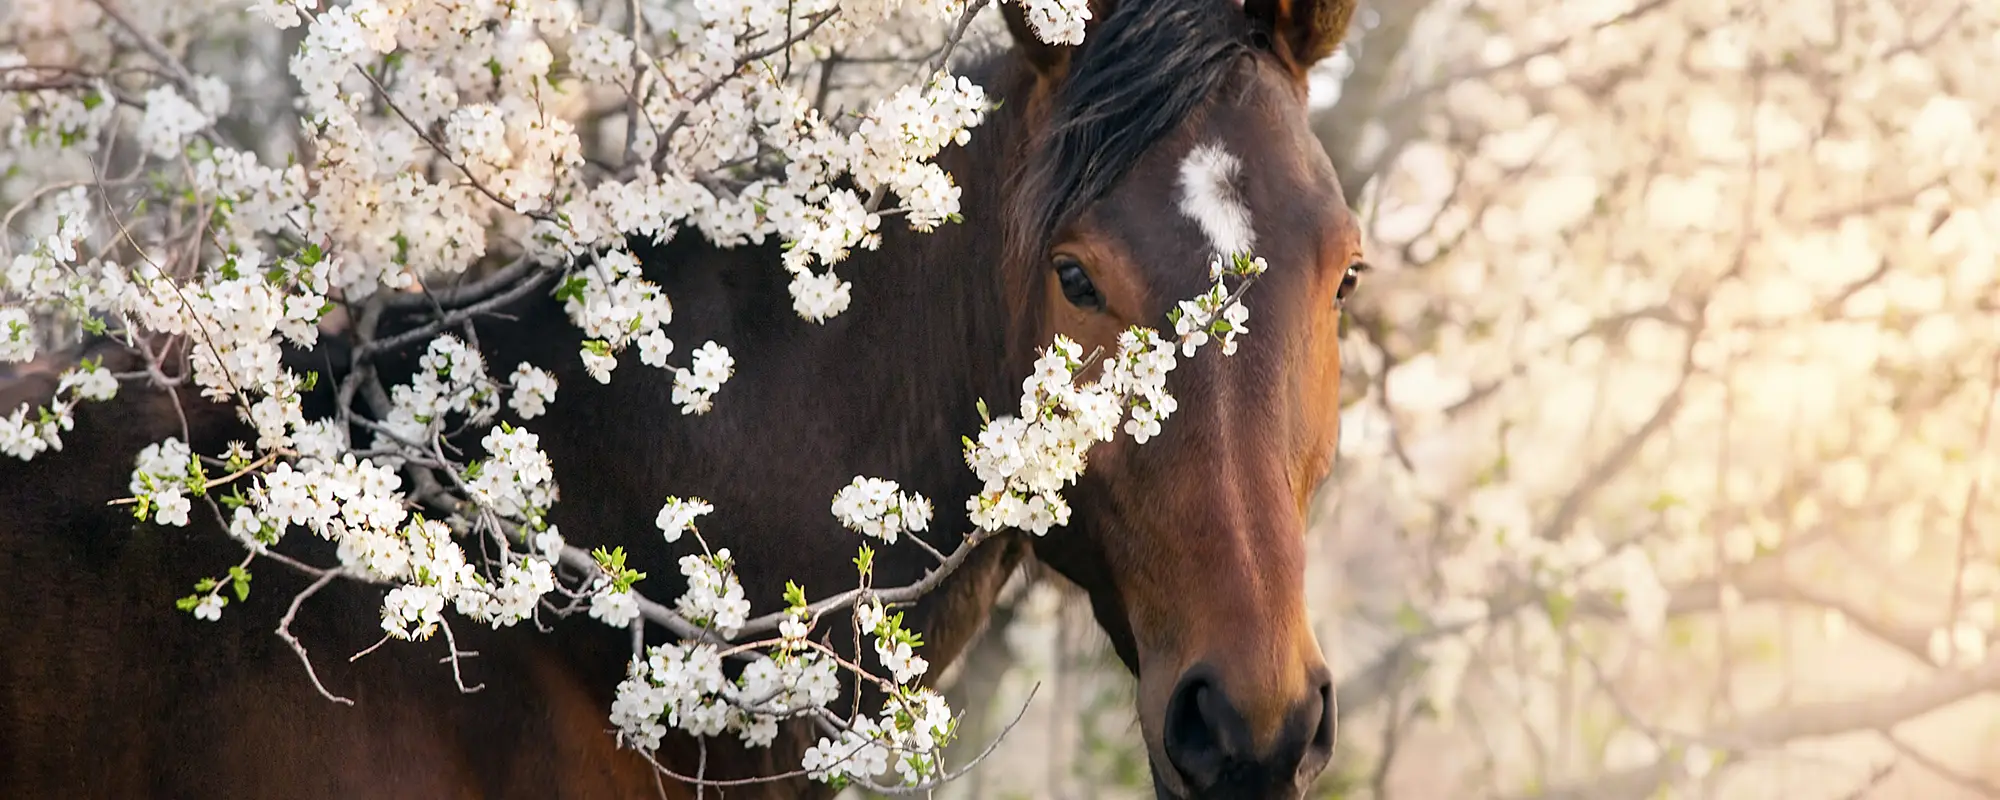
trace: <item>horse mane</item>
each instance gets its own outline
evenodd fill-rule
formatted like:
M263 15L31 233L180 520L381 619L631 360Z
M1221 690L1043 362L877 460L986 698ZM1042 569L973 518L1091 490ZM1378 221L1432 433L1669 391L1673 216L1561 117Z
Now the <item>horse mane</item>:
M1210 97L1235 73L1240 60L1253 54L1250 23L1232 4L1218 0L1158 0L1146 3L1122 2L1092 30L1071 57L1071 71L1054 98L1045 132L1034 145L1043 155L1027 164L1010 214L1018 260L1040 262L1033 251L1046 245L1059 229L1123 178L1157 144L1206 106Z

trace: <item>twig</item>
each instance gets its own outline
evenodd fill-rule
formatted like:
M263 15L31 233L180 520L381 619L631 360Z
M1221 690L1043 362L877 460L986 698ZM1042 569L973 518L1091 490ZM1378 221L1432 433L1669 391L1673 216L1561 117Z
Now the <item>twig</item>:
M639 0L627 0L626 6L629 19L628 37L633 43L631 62L633 72L632 87L628 92L626 128L620 167L621 171L632 169L636 154L635 141L639 118L646 113L644 109L645 89L650 73L646 65L651 60L643 43L644 29L643 14Z
M325 698L339 705L353 706L354 702L350 699L336 695L329 691L317 675L307 650L296 636L290 631L290 627L304 601L324 588L337 578L345 574L342 569L337 568L324 571L313 583L294 597L276 629L276 634L291 647L304 665L308 675L317 691Z
M478 692L486 688L483 683L468 687L464 680L461 669L461 658L467 656L477 656L476 652L461 651L457 647L453 630L448 620L440 617L439 624L445 636L450 653L448 660L452 668L454 680L461 693L469 694Z
M289 451L280 451L274 450L261 457L248 465L228 475L206 481L203 485L203 491L224 485L260 469L275 460L280 453L289 454ZM137 502L137 497L127 497L110 501L106 504L112 506L133 504Z
M1986 798L2000 798L2000 786L1952 768L1931 757L1898 736L1892 730L1886 729L1878 732L1882 739L1896 749L1901 756L1908 759L1934 774L1962 788Z
M808 16L809 23L805 29L785 38L777 44L747 52L739 56L730 72L712 81L687 102L686 106L666 127L659 137L650 161L656 170L663 165L670 150L672 139L687 122L692 109L698 107L734 78L747 66L753 62L786 50L809 37L841 10L837 7Z
M161 43L135 26L112 0L91 0L95 4L143 49L152 59L169 72L169 77L182 91L192 95L194 81L192 76L178 58L169 53Z
M1713 746L1731 750L1747 750L1796 739L1833 736L1850 732L1882 729L1978 694L2000 688L2000 659L1993 659L1974 669L1941 673L1935 679L1899 691L1848 700L1797 705L1765 712L1699 735L1698 739ZM1559 786L1525 797L1585 800L1610 800L1645 797L1676 774L1678 760L1663 758L1647 765L1618 771Z
M527 296L555 274L555 269L538 267L524 278L500 293L450 312L441 318L411 330L387 338L365 342L355 349L354 357L356 361L421 341Z

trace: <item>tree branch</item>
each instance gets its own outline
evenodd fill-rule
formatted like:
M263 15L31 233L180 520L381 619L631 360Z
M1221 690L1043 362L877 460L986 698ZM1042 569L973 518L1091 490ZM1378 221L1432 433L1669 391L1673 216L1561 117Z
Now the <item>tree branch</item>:
M1736 752L1747 752L1798 740L1887 728L1982 693L2000 689L2000 659L1993 659L1973 669L1939 673L1935 679L1897 691L1856 699L1806 704L1768 711L1702 734L1697 738L1715 748ZM1607 774L1520 797L1550 800L1615 800L1644 798L1679 776L1679 760L1663 758L1648 765Z

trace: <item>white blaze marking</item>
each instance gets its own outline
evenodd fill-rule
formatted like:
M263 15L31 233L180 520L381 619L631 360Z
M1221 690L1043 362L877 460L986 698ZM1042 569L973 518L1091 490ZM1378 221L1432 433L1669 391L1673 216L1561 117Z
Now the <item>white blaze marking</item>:
M1255 236L1249 213L1237 193L1234 183L1240 164L1234 156L1215 144L1204 144L1193 149L1180 164L1180 187L1179 210L1198 224L1216 249L1224 253L1247 253L1254 244Z

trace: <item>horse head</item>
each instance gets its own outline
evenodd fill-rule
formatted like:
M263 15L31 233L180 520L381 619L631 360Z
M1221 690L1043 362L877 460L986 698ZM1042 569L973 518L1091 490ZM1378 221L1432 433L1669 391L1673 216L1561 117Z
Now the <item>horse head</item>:
M1339 45L1353 11L1353 0L1164 0L1145 4L1100 0L1080 46L1050 45L1037 39L1020 4L1003 5L1018 53L1032 72L1026 110L1029 128L1010 187L1009 257L1028 299L1017 313L1016 357L1060 334L1108 353L1129 325L1162 327L1170 308L1210 287L1210 259L1246 251L1266 260L1269 268L1245 294L1250 329L1232 356L1207 350L1181 362L1168 381L1179 407L1157 438L1137 447L1126 438L1099 446L1069 499L1073 515L1066 531L1036 540L1036 556L1082 587L1121 660L1138 676L1141 728L1161 797L1298 797L1330 760L1335 728L1332 679L1308 620L1304 590L1306 509L1314 490L1331 469L1338 432L1340 306L1360 273L1360 235L1328 157L1307 126L1307 70Z

